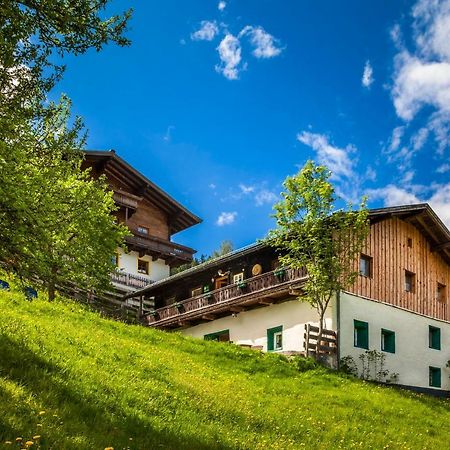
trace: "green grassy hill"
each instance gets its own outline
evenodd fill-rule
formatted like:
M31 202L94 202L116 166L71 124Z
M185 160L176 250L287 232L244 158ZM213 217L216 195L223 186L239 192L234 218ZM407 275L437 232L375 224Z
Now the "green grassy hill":
M190 449L340 449L384 449L450 449L450 402L374 385L318 368L302 372L282 357L258 353L231 345L190 339L137 326L131 326L105 319L75 303L61 300L51 304L39 299L29 303L18 292L0 293L0 448L12 448L17 437L35 442L30 448L55 449Z

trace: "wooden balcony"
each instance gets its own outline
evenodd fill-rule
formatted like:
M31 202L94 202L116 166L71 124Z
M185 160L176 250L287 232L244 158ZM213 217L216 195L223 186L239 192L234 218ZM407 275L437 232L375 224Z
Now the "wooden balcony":
M192 255L196 252L193 249L168 241L140 233L137 230L131 229L132 235L125 238L126 242L131 250L135 250L142 254L149 254L156 258L162 258L170 264L175 261L182 263L192 261Z
M111 281L114 283L131 288L136 289L143 288L154 282L146 277L132 274L125 272L117 271L111 274Z
M144 316L144 322L150 326L160 328L174 328L191 325L202 322L211 320L234 312L238 312L260 306L268 305L278 301L296 297L300 294L302 285L306 278L306 270L287 269L281 272L278 270L266 273L246 280L242 283L229 285L202 295L196 296L156 310Z
M132 210L136 210L140 201L142 200L142 197L136 196L130 193L120 190L119 191L118 189L114 191L113 196L114 201L120 206L121 206L132 209Z

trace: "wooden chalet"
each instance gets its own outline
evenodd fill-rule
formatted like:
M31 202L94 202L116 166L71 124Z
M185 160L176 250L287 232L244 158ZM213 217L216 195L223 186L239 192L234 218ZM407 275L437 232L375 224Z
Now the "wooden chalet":
M172 241L172 236L177 233L201 222L201 219L188 210L160 188L116 154L114 150L108 151L85 151L84 169L90 168L93 177L105 175L109 185L114 192L113 197L119 208L115 214L118 220L126 225L133 235L126 237L127 252L118 251L115 257L117 271L113 276L113 280L116 284L136 289L145 286L150 283L167 277L171 268L191 261L195 250Z
M450 314L447 288L450 284L450 233L428 204L372 209L369 214L371 229L360 263L364 265L366 273L361 275L351 290L354 294L390 304L450 322ZM167 329L191 326L254 308L258 308L298 297L306 272L280 268L275 250L260 242L195 267L126 295L124 299L153 299L156 308L151 311L142 311L144 322L150 326ZM436 302L437 291L442 300ZM409 290L405 290L406 282L410 283Z

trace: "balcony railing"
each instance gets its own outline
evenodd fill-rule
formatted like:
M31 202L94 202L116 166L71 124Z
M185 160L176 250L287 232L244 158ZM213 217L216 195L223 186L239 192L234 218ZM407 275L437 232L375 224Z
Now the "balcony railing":
M128 273L126 272L117 271L111 274L111 278L112 282L122 285L134 288L142 288L154 282L146 277Z
M113 198L117 204L130 208L135 209L137 209L139 203L142 199L142 198L126 192L120 190L116 190L113 194Z
M146 316L147 323L151 326L164 326L173 324L185 319L193 318L222 309L226 310L227 306L248 304L269 295L287 292L292 285L306 278L306 271L303 269L287 269L282 271L278 270L270 272L248 279L241 283L228 285L222 288L157 309Z

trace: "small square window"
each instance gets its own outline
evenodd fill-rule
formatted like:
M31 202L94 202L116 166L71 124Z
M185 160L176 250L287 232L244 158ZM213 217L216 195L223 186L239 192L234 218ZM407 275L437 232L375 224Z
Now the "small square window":
M429 348L437 350L441 350L441 337L440 328L432 326L429 326Z
M385 352L394 353L395 353L395 332L388 330L382 329L381 332L381 350Z
M138 273L148 275L149 273L149 262L144 260L138 259Z
M430 365L429 370L429 386L434 387L440 388L441 386L441 369L436 367L431 367Z
M360 275L367 277L371 277L372 273L372 257L362 254L361 254L360 258L359 271Z
M270 351L277 351L282 350L283 344L282 330L282 326L278 326L267 330L267 350Z
M440 283L437 283L437 300L441 302L445 302L446 300L446 286Z
M368 322L365 322L357 320L354 320L354 346L360 348L368 349L369 347Z
M234 275L233 276L233 283L236 284L237 284L243 281L244 279L244 274L245 273L241 272Z
M411 272L407 271L405 271L405 291L408 292L414 292L415 284L415 274Z
M410 248L412 248L412 242L413 244L412 238L408 238L407 241L407 246Z
M149 233L149 228L147 227L142 226L138 226L137 231L142 234L148 235Z

